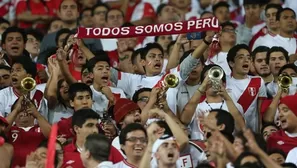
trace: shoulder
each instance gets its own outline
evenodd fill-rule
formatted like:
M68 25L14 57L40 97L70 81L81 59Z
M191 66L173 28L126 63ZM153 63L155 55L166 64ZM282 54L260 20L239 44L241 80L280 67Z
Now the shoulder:
M5 88L1 90L0 91L0 95L4 95L10 93L12 93L13 92L12 87L9 87Z

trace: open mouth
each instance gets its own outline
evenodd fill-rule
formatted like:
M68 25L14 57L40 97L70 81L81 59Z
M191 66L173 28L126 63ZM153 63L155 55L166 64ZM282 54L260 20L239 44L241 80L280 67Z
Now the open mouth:
M101 79L103 80L101 81L108 82L109 78L107 76L103 76Z
M141 119L137 119L133 122L137 123L141 123Z
M242 69L248 69L249 67L249 65L248 64L244 64L242 67L244 68Z
M134 150L138 152L142 152L143 150L143 148L141 147L135 147Z
M87 85L91 85L93 83L92 79L88 79L86 82Z
M84 58L83 56L78 56L79 61L80 60Z
M18 79L14 77L11 78L12 84L16 84L18 81Z
M168 158L171 158L171 160L174 156L174 154L172 153L168 153Z
M154 67L157 69L160 69L161 67L161 63L157 63L157 65L156 63Z
M17 50L18 52L19 48L18 46L15 46L11 47L12 50L16 52Z

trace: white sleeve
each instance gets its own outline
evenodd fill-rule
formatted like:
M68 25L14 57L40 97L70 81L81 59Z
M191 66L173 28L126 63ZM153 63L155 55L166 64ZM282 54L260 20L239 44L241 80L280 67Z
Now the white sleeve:
M117 87L123 90L128 96L128 97L132 97L134 92L131 87L133 82L138 82L139 79L141 79L141 75L139 75L127 73L122 72L118 71L118 76ZM135 81L136 80L138 81Z
M5 102L6 98L6 97L3 91L5 91L3 90L1 91L0 92L0 115L4 117L5 117L5 109L6 111L5 107L6 108L5 104L6 100Z
M119 89L120 94L120 98L126 98L126 96L123 90L121 89Z
M253 45L252 47L252 51L259 46L261 46L261 44L263 44L262 40L263 42L262 37L260 37L257 39L256 40Z
M237 109L242 115L243 117L244 115L244 111L241 105L238 103L234 101L233 102Z
M296 147L291 150L290 151L287 156L285 163L292 163L296 165L297 167L297 147Z
M49 113L48 114L47 100L44 98L43 98L40 103L40 106L39 104L38 110L45 119L48 120L49 116L48 117Z
M259 94L258 98L267 98L267 93L265 83L263 79L261 77L261 85L259 89Z

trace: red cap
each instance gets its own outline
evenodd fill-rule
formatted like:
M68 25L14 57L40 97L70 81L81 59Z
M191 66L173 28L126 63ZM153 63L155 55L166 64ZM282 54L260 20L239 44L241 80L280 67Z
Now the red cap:
M1 122L4 123L5 126L7 127L9 125L7 121L4 117L0 116L0 124Z
M132 101L128 99L122 98L121 98L117 100L115 105L114 108L114 116L116 123L119 123L125 116L126 115L130 112L136 110L140 109L139 108L139 106L135 103Z
M297 105L296 101L297 99L297 95L289 95L291 96L287 96L283 98L280 100L280 104L284 104L288 106L288 107L295 115L297 118Z

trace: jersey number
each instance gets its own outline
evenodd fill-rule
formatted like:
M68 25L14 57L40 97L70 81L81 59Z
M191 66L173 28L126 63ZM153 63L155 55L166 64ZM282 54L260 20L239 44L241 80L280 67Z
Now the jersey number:
M15 142L17 140L18 136L18 134L17 133L13 133L12 135L13 141L11 142Z

